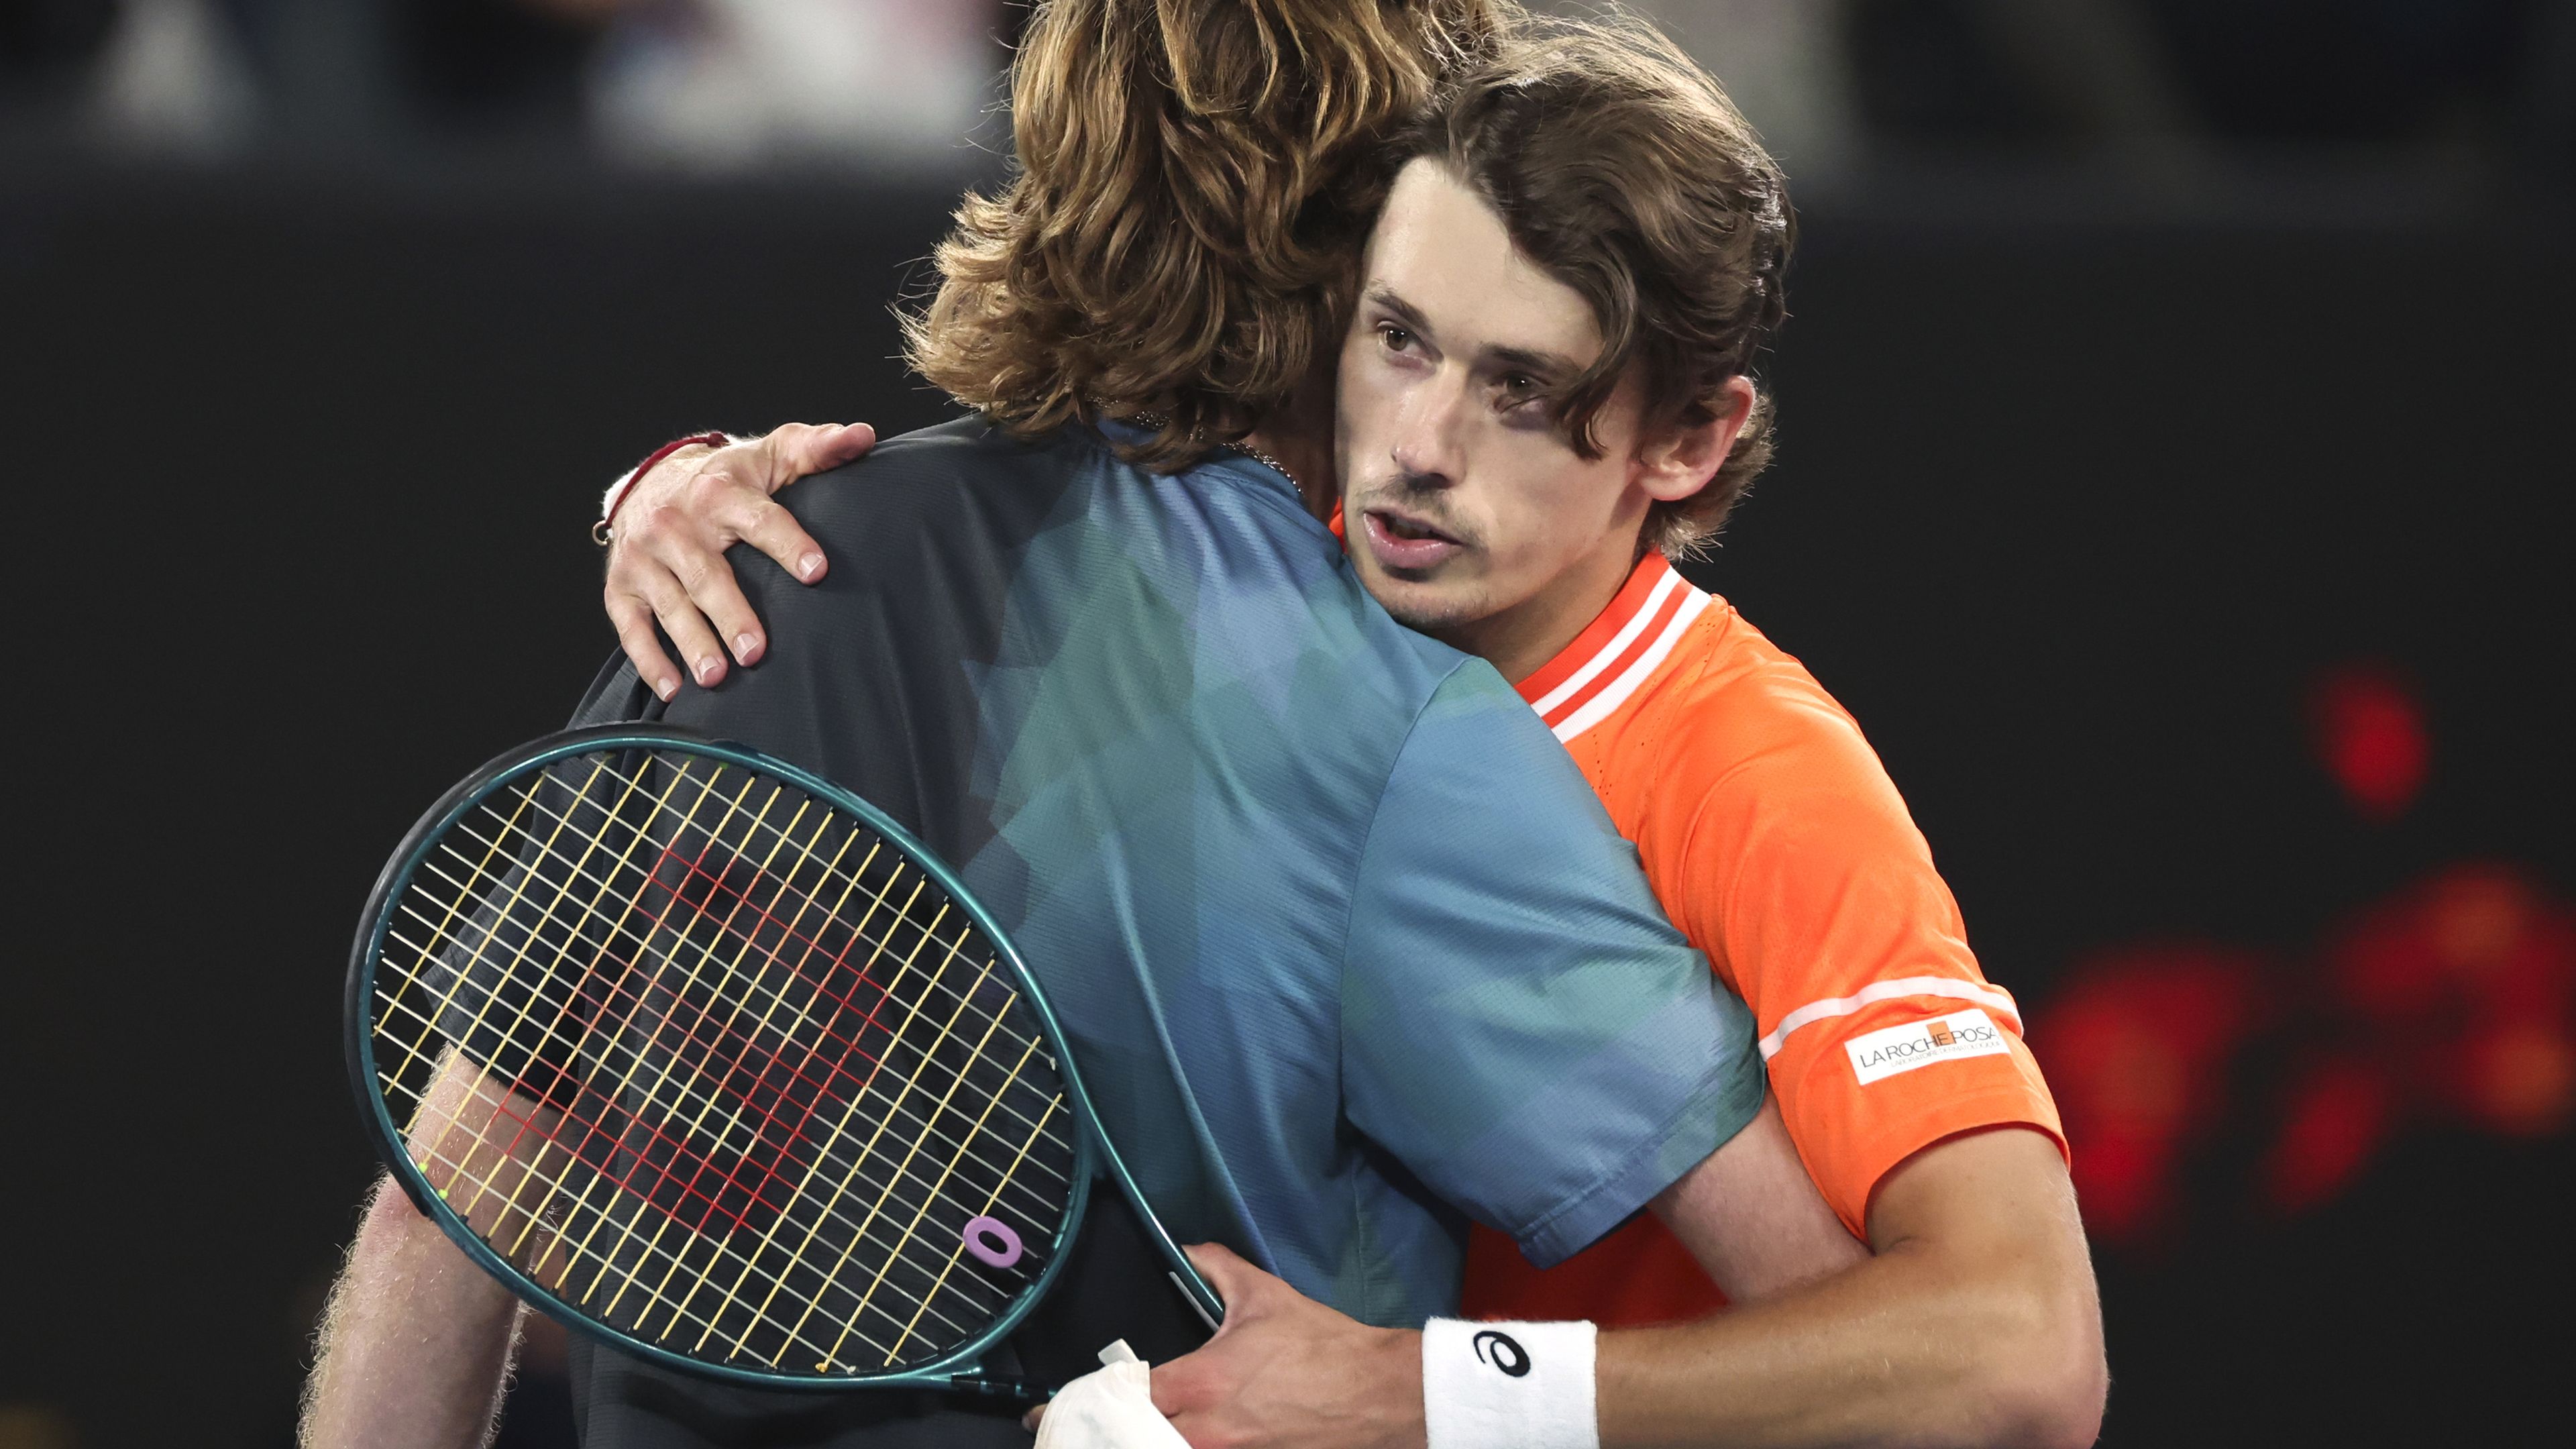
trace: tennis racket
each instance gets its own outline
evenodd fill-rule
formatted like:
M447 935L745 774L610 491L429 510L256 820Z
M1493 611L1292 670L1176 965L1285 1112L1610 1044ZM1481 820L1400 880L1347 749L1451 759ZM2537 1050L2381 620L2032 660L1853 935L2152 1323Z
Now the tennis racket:
M1045 996L1004 934L948 867L881 812L817 776L744 748L650 725L568 731L502 755L451 790L410 831L374 887L355 943L345 1003L351 1081L380 1155L412 1201L478 1264L540 1310L634 1355L715 1378L765 1387L910 1386L1039 1397L1049 1387L986 1371L981 1362L1059 1280L1099 1174L1128 1198L1179 1288L1211 1328L1220 1304L1156 1220L1099 1125Z

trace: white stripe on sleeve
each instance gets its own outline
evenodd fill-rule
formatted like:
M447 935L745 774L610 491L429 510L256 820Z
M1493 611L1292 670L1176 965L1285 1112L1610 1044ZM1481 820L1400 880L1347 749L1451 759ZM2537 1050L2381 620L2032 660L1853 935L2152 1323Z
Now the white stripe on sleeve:
M1872 1003L1911 996L1923 996L1970 1002L1991 1009L2010 1019L2016 1034L2023 1029L2013 998L2002 989L1949 977L1919 976L1878 981L1849 996L1819 1000L1797 1007L1782 1018L1777 1028L1759 1041L1759 1049L1766 1062L1778 1053L1789 1034L1813 1022L1851 1014Z

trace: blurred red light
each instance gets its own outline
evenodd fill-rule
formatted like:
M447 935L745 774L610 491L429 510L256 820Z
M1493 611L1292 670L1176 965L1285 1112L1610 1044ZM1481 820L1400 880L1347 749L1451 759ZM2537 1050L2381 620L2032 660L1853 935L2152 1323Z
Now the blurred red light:
M2541 1136L2564 1129L2576 1115L2576 914L2521 872L2498 864L2470 863L2446 867L2364 913L2329 943L2324 955L2331 1007L2338 1007L2336 1058L2296 1080L2284 1104L2282 1129L2265 1167L2266 1195L2275 1207L2292 1213L2319 1205L2355 1178L2401 1116L2448 1120L2500 1135Z
M2480 1125L2503 1136L2544 1137L2565 1129L2576 1114L2576 1047L2566 1030L2532 1020L2496 1024L2468 1042L2465 1065L2465 1102Z
M2275 1211L2296 1215L2326 1203L2352 1185L2396 1132L2432 1125L2529 1139L2576 1127L2576 911L2515 866L2472 862L2447 866L2356 915L2321 944L2315 978L2295 991L2257 954L2216 946L2131 946L2080 961L2032 1023L2032 1037L2063 1114L2087 1226L2099 1238L2132 1246L2156 1243L2178 1219L2183 1164L2222 1125L2237 1058L2261 1028L2265 1052L2294 1054L2271 1112L2235 1120L2270 1133L2251 1190ZM2358 815L2377 824L2397 820L2417 801L2430 771L2430 737L2421 700L2399 673L2367 662L2322 674L2308 698L2317 756Z
M2310 1070L2293 1087L2284 1108L2282 1129L2263 1166L2264 1194L2273 1207L2287 1213L2303 1212L2332 1198L2355 1179L2390 1133L2395 1096L2385 1070L2360 1059L2330 1061Z
M2429 770L2431 743L2421 703L2411 688L2383 666L2361 665L2333 670L2319 680L2311 699L2312 730L2319 758L2357 813L2376 824L2391 821L2405 813L2419 795Z
M2031 1039L2046 1069L2066 1126L2079 1198L2092 1231L2111 1239L2137 1241L2152 1238L2170 1222L2181 1152L2223 1107L2228 1057L2251 1024L2260 962L2249 953L2209 945L2127 947L2081 963L2033 1024Z

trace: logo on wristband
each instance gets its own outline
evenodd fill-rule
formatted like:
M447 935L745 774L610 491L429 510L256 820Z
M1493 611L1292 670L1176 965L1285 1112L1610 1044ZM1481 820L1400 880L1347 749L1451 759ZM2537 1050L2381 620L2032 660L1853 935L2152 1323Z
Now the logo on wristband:
M1531 1365L1527 1353L1515 1339L1498 1331L1487 1330L1475 1334L1471 1340L1471 1347L1481 1363L1488 1362L1507 1376L1517 1378L1528 1375ZM1488 1343L1492 1349L1488 1357Z

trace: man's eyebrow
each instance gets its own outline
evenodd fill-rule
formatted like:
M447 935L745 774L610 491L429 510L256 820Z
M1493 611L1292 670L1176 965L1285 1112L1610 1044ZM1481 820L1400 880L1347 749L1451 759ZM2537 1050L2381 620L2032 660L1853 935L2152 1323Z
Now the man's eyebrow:
M1395 314L1410 330L1428 336L1431 330L1427 320L1420 311L1397 294L1384 282L1373 282L1364 292L1364 302Z
M1480 360L1489 367L1530 373L1551 384L1580 375L1584 368L1567 355L1547 350L1504 346L1489 346L1479 353ZM1371 282L1363 292L1363 302L1392 314L1408 328L1428 340L1436 336L1427 318L1384 282Z
M1503 346L1485 348L1479 356L1489 366L1533 374L1542 381L1552 383L1579 376L1584 369L1567 355L1551 351Z

